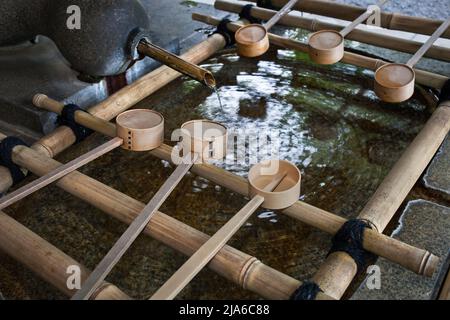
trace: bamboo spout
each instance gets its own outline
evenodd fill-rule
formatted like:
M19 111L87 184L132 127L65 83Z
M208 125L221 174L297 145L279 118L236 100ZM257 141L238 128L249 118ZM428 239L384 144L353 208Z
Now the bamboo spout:
M139 53L152 58L166 65L179 72L184 74L200 82L211 88L216 88L216 83L215 78L211 72L192 63L166 50L147 41L143 40L138 44L138 49Z

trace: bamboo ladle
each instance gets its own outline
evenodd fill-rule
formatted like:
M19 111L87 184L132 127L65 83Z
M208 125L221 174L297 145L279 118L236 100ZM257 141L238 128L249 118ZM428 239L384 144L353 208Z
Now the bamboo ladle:
M158 290L149 300L169 300L174 299L179 292L201 271L260 206L267 208L273 208L288 207L295 203L298 199L300 194L300 186L301 174L296 166L286 161L276 160L269 160L269 166L276 163L278 168L271 174L261 175L267 163L261 163L252 167L249 173L249 181L250 183L249 192L251 199L248 203L191 256L181 268L161 287Z
M201 150L195 149L184 156L182 161L145 207L93 271L83 284L82 288L72 297L72 300L88 300L96 290L150 221L153 216L197 160L200 158L204 159L203 152L203 148L205 144L201 144ZM149 114L143 112L148 110L130 110L118 116L116 120L117 124L117 135L123 134L125 138L121 141L125 149L136 151L153 150L163 143L159 133L156 140L152 138L145 140L146 136L154 134L156 132L147 132L148 129L158 128L158 132L160 132L160 123L153 118L148 118ZM75 118L79 117L83 117L83 123L93 130L110 135L116 130L112 130L114 125L106 121L97 118L83 111L77 111ZM55 112L59 114L63 111L64 105L43 95L36 95L33 101L36 106ZM214 153L214 150L210 150L211 146L226 147L222 140L226 140L226 128L220 124L221 135L217 135L216 139L220 140L222 143L213 143L216 141L209 136L207 144L209 157L217 157L225 153L220 150ZM212 122L208 122L208 128L212 128ZM199 134L197 130L195 138L199 140ZM159 145L153 143L160 141ZM200 119L196 123L201 123ZM138 114L132 113L138 111Z
M309 37L309 56L315 63L328 65L339 62L344 57L344 38L350 33L360 24L367 20L376 11L372 10L368 10L362 14L346 27L340 31L330 30L322 30L312 33ZM382 7L388 0L383 0L377 5Z
M269 50L270 44L268 35L268 31L284 16L289 13L291 9L299 0L291 0L266 23L262 25L260 24L251 24L241 27L235 34L235 38L237 47L237 51L240 56L248 57L251 58L260 56Z
M375 75L375 79L374 90L378 97L384 101L392 103L399 103L407 100L414 94L415 74L413 67L423 56L426 52L447 29L450 25L450 16L429 38L423 45L406 64L394 63L385 64L376 70Z

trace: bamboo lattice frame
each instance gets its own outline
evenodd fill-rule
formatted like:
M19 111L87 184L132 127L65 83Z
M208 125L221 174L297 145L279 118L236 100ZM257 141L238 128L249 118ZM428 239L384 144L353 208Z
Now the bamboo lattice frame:
M60 127L52 134L42 139L31 148L19 145L13 149L15 163L39 176L59 172L57 186L129 224L143 208L143 204L76 171L76 167L64 168L68 171L60 171L64 166L51 158L76 142L73 133L67 127ZM441 104L374 194L359 217L369 220L382 232L421 174L431 160L450 129L450 101ZM263 264L255 258L226 245L214 257L208 267L245 288L271 299L287 299L301 283ZM108 121L180 75L166 67L161 67L89 110L89 114L80 112L75 121L88 127L93 123L102 124L102 133L111 136L112 126ZM364 242L365 249L387 258L418 273L431 276L437 268L439 259L428 252L411 246L372 230L367 230ZM188 255L192 255L209 237L158 211L143 232ZM314 278L324 291L318 295L318 299L339 299L356 273L356 264L346 253L338 252L329 256ZM44 266L51 267L51 263L76 264L73 260L1 212L0 217L0 230L7 227L16 229L22 236L18 240L0 232L1 248L35 270L39 270L32 261L7 247L13 242L15 247L35 241L54 253L54 259L46 264L43 251L33 252L35 259L42 260ZM287 215L332 234L336 233L346 220L300 201L283 211ZM194 164L191 171L247 197L248 182L240 177L208 164ZM187 52L183 58L197 64L225 46L225 41L221 35L216 34ZM105 283L93 294L92 298L123 299L129 298L113 285ZM65 281L63 274L57 273L53 275L41 270L45 279L54 284L69 295L74 294L64 287ZM150 152L155 156L170 161L171 147L164 145ZM175 238L177 234L190 239L189 243ZM83 193L84 188L92 190L92 194ZM89 272L83 269L84 280ZM59 102L48 100L55 106ZM0 133L0 140L6 137ZM0 175L6 176L2 170ZM160 80L155 84L154 79Z

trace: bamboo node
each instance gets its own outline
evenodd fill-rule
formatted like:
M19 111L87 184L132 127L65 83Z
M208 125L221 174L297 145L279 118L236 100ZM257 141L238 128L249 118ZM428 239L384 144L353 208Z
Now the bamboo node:
M257 258L253 257L250 257L243 266L240 272L239 276L238 283L242 288L247 289L247 281L251 272L255 264L261 263Z

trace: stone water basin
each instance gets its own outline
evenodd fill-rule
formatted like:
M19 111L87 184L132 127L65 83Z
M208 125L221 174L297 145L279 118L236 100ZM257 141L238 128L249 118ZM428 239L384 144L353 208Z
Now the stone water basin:
M326 67L315 66L305 54L284 50L272 50L259 60L242 59L228 50L203 64L215 73L222 106L214 92L185 77L175 81L135 107L153 109L164 114L166 121L166 140L170 144L170 133L187 120L205 118L223 123L233 132L245 129L272 131L277 133L280 139L280 158L294 162L302 172L302 193L301 200L347 218L356 217L366 202L404 150L420 130L430 115L423 98L418 95L406 103L395 105L380 102L372 90L373 72L343 64ZM62 250L92 270L127 227L123 224L51 185L5 211ZM323 261L330 246L330 236L280 213L260 209L230 241L230 245L257 257L266 264L299 280L310 278ZM162 207L161 211L208 234L212 234L238 211L246 202L246 198L189 173ZM146 236L141 235L107 279L136 299L149 298L185 261L186 257ZM147 202L173 170L173 166L146 153L132 153L118 149L85 166L81 171L143 202ZM22 266L5 255L0 255L0 288L6 298L25 299L47 298L60 299L65 297ZM203 270L177 298L184 299L242 299L259 298L254 294L244 290L208 270ZM84 142L73 147L57 159L66 162L91 149L106 139L94 134ZM217 165L246 178L251 162L230 163L226 162Z

